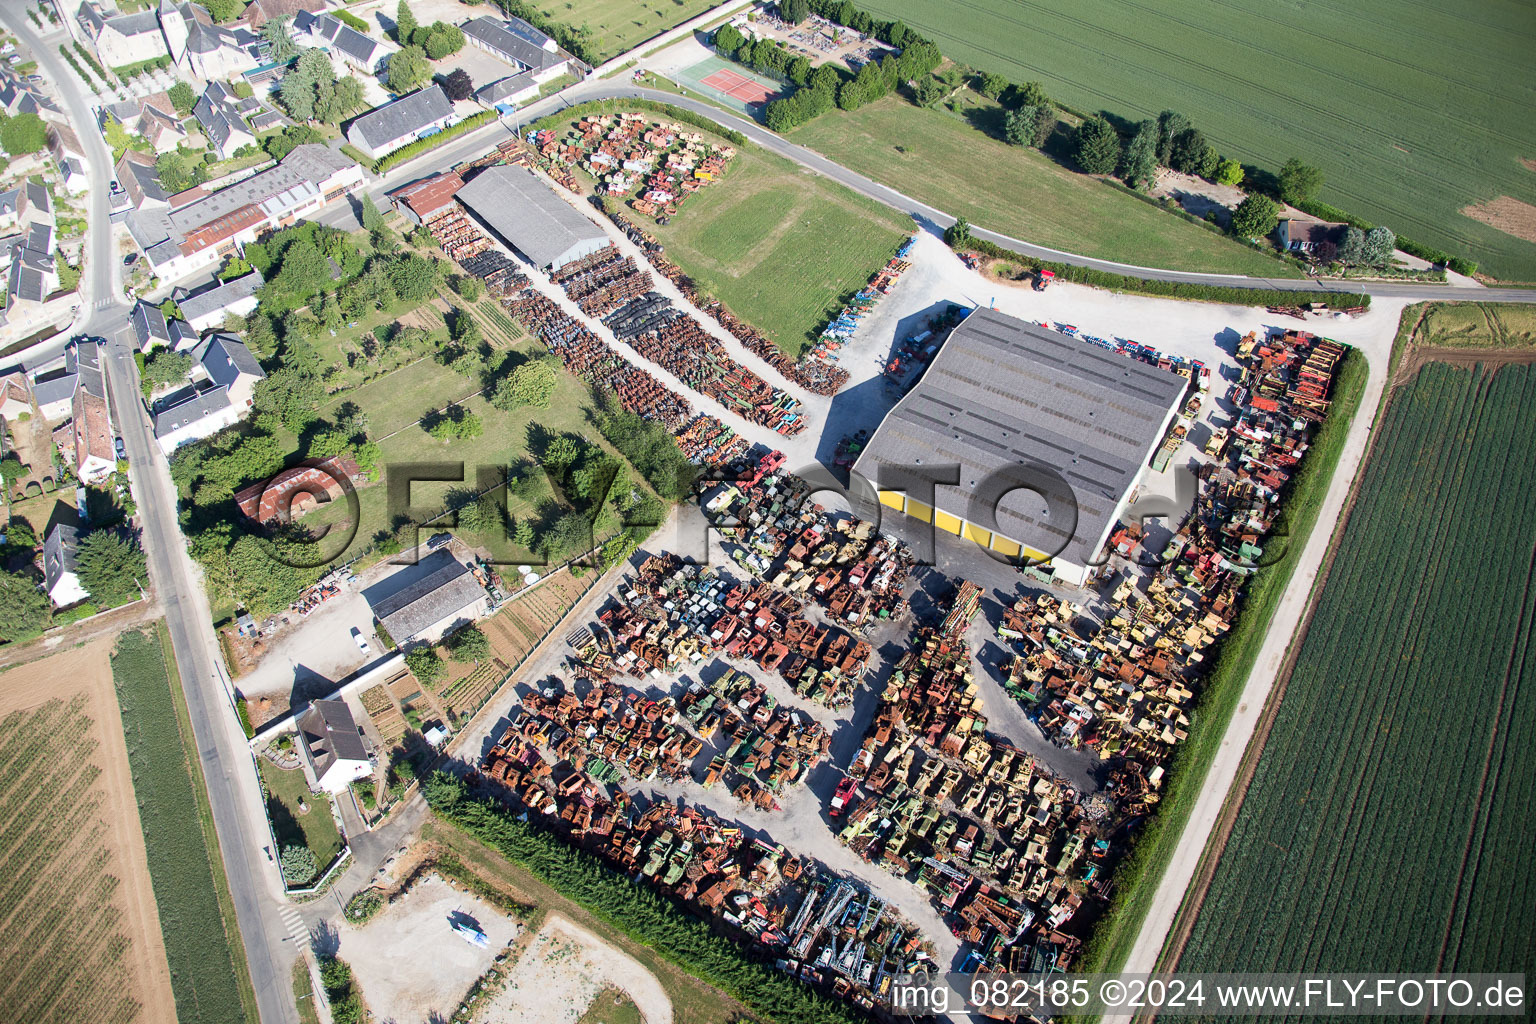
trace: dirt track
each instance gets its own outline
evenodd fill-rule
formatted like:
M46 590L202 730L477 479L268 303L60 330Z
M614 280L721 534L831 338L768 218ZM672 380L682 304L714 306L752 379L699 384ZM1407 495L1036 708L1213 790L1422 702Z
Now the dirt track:
M108 859L100 871L120 880L112 898L124 912L123 927L129 939L122 976L142 1009L137 1019L148 1024L173 1024L176 1020L175 1004L151 880L109 658L112 641L106 638L0 672L0 718L37 707L49 701L83 695L88 699L87 710L96 744L93 761L101 771L94 784L102 793L101 807L117 810L105 821ZM90 878L71 879L72 884L87 885Z
M513 969L507 986L487 1009L485 1019L496 1024L575 1024L604 989L610 987L623 991L635 1004L646 1024L673 1024L673 1010L670 999L658 980L643 965L604 942L600 937L558 915L549 916Z

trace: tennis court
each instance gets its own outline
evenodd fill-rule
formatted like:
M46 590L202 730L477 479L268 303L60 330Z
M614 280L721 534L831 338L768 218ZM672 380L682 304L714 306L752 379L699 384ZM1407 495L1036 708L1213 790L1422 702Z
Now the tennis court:
M706 60L677 72L678 83L716 99L723 104L755 118L760 117L768 101L779 97L783 89L779 82L755 74L718 56L712 56Z

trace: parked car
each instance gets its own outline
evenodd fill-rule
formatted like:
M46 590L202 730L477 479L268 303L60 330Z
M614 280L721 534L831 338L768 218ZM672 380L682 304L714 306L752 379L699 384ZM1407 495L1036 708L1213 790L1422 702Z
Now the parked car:
M371 654L370 646L361 631L357 627L353 627L351 631L353 638L361 652L365 655Z
M132 266L138 259L140 255L136 252L131 252L126 255L123 260L123 266Z
M120 436L115 439L114 446L117 460L126 460L127 458L125 446L123 438Z

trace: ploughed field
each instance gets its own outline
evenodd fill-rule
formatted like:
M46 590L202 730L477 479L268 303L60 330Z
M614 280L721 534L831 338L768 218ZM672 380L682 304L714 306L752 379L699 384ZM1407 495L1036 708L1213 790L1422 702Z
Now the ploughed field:
M1519 0L1496 0L1471 6L1369 0L1343 4L1275 4L1252 0L1203 0L1152 6L1128 0L1090 0L1054 5L1028 0L867 0L857 5L883 19L899 18L936 42L947 57L1018 81L1039 80L1052 97L1082 111L1105 110L1130 120L1156 116L1163 109L1177 109L1191 118L1223 153L1275 171L1291 155L1324 169L1328 180L1320 198L1417 240L1481 260L1484 270L1507 280L1536 281L1536 249L1519 206L1500 204L1489 218L1525 235L1527 241L1464 214L1462 208L1507 198L1536 205L1536 151L1529 54L1536 52L1536 20Z
M1536 444L1536 367L1457 368L1431 362L1394 395L1272 732L1178 969L1198 971L1536 971L1536 886L1528 865L1536 837L1529 811L1536 799L1536 597Z

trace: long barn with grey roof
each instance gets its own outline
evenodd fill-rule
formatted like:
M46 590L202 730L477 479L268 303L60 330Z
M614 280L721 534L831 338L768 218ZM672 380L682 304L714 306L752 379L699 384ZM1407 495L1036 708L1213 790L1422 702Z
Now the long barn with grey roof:
M1009 556L1046 557L1058 577L1080 584L1123 510L1141 474L1177 412L1189 382L1180 376L989 309L976 309L954 331L917 386L887 416L860 457L855 469L879 488L883 504ZM1002 498L991 524L983 511L987 478L1006 467L1033 466L1047 470L1044 496L1018 490ZM889 483L898 466L925 473L958 466L958 485L935 487L931 504ZM1067 507L1076 506L1075 524Z
M504 243L526 256L537 268L559 267L597 251L610 243L602 229L569 205L546 184L524 167L501 165L486 169L456 192L456 198L498 235Z
M416 564L363 591L374 615L398 644L405 644L414 639L434 641L460 625L472 622L487 611L489 600L487 592L468 567L446 550L437 550L422 559Z

